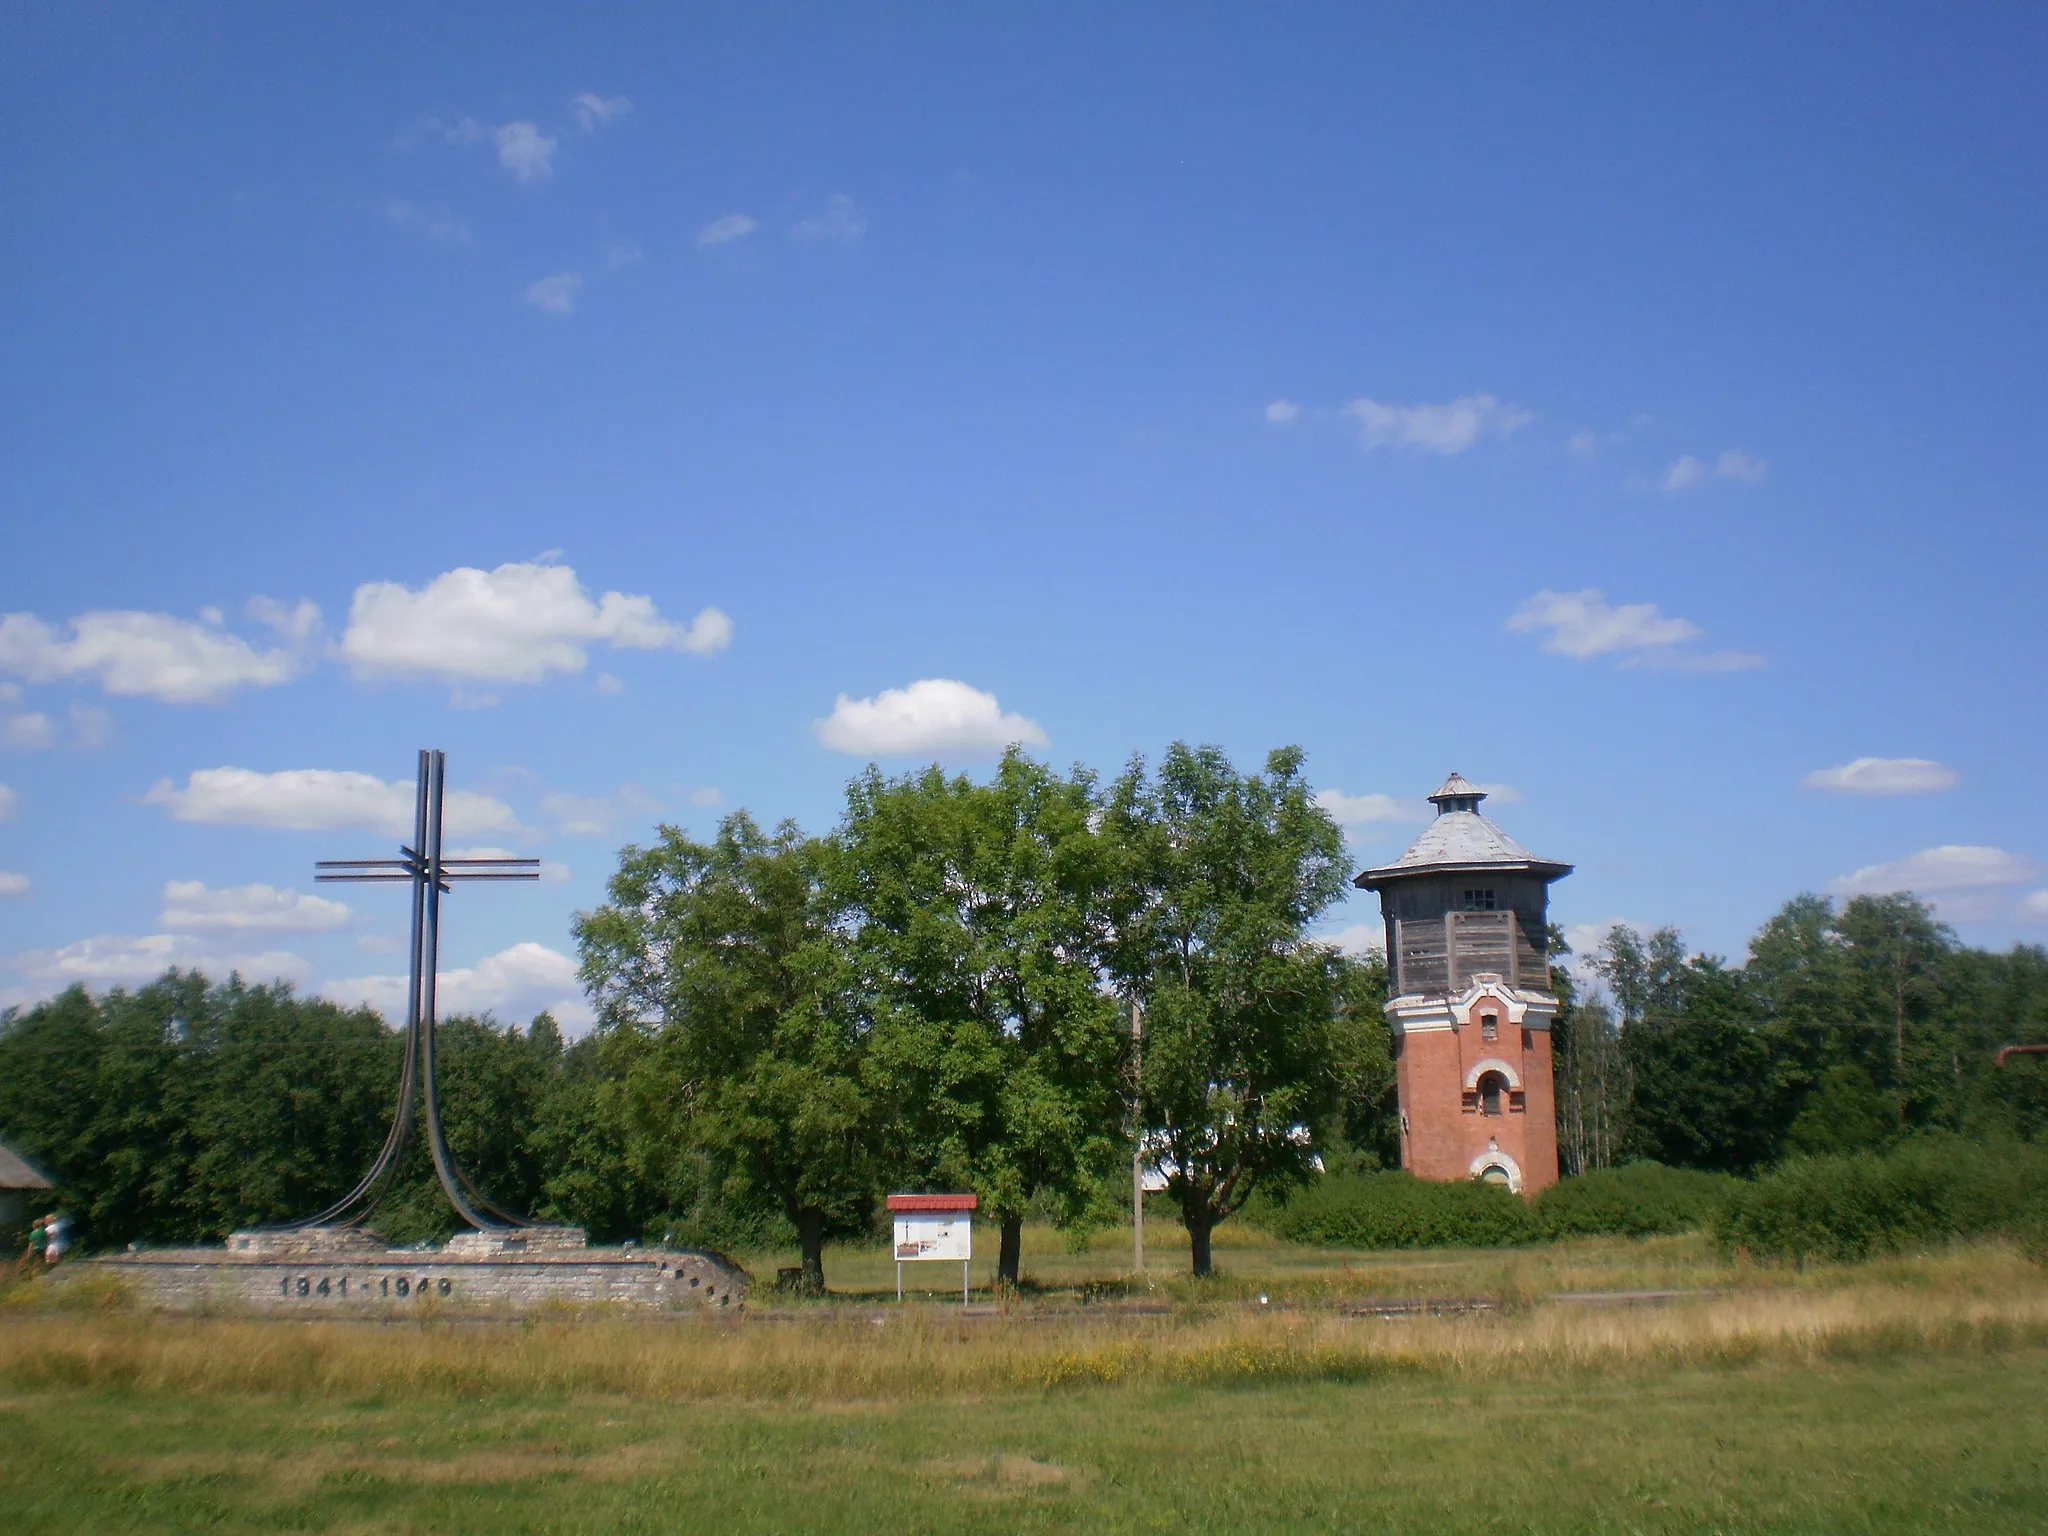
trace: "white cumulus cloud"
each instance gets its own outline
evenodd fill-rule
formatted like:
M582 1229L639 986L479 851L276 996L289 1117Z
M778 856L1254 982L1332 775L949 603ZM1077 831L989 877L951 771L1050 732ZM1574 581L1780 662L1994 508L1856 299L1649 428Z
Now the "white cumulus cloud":
M885 756L931 753L943 756L982 756L998 754L1011 744L1043 745L1048 738L1036 722L1017 714L1004 714L995 695L951 679L925 679L871 698L855 699L839 694L832 715L813 723L821 743L830 749L856 755Z
M571 109L585 133L593 132L606 123L631 111L633 103L624 95L608 97L592 92L582 92L571 98Z
M2048 923L2048 888L2029 893L2022 899L2015 914L2018 920L2029 923Z
M1504 406L1495 397L1480 392L1446 402L1390 405L1363 396L1342 406L1339 413L1353 423L1360 441L1369 450L1393 445L1447 456L1467 452L1487 431L1512 432L1533 418L1526 411Z
M217 611L196 622L161 613L133 611L93 611L69 620L64 632L25 612L0 616L0 671L34 684L92 678L110 695L148 697L171 703L211 703L223 700L242 686L275 686L297 678L312 662L307 643L318 630L319 612L311 603L302 603L287 612L299 631L284 637L288 643L261 651L247 640L219 627ZM287 611L271 603L258 616Z
M0 898L16 898L28 896L32 889L32 882L27 875L14 871L0 870Z
M355 591L341 649L358 676L431 676L455 680L537 683L551 675L578 673L587 667L587 646L601 642L620 649L689 651L701 655L723 650L731 642L732 622L720 609L704 608L687 627L662 618L651 598L607 591L594 604L570 567L514 562L489 571L458 567L415 591L395 582L366 583Z
M589 796L557 791L543 794L540 805L542 812L555 820L559 834L565 836L603 835L610 831L614 823L624 818L650 816L661 809L660 801L637 786L628 782L611 795Z
M1867 866L1829 882L1828 892L1841 897L1909 892L1929 901L1944 918L1961 921L1993 920L2025 905L2013 899L2012 887L2040 879L2044 867L2034 859L1994 847L1978 845L1943 845L1919 851L1899 860Z
M1343 953L1359 959L1385 956L1385 929L1383 923L1360 923L1318 936L1321 943L1332 946Z
M1314 802L1331 815L1340 825L1351 828L1382 824L1420 821L1428 815L1429 809L1423 802L1402 800L1379 792L1353 796L1333 788L1319 791Z
M5 957L0 963L50 993L81 983L94 988L150 982L172 967L204 972L210 979L224 980L233 972L256 984L280 980L302 984L310 969L302 957L287 951L212 951L204 944L184 936L165 934L130 936L101 934L57 948L30 950Z
M868 230L869 223L866 213L850 194L836 193L828 197L818 211L798 222L790 231L791 237L802 240L822 240L849 246L858 242Z
M235 887L210 888L204 882L171 880L163 888L159 925L170 932L185 933L222 930L283 932L326 932L346 926L352 917L351 908L341 902L258 883Z
M1268 423L1279 425L1291 423L1297 419L1300 413L1300 405L1290 400L1282 398L1273 401L1265 407L1264 418Z
M1937 792L1952 788L1960 779L1955 769L1933 760L1917 758L1895 759L1863 757L1842 765L1815 770L1802 780L1802 787L1833 792L1869 795L1899 795Z
M488 1013L516 1021L545 1009L569 1030L589 1025L593 1017L578 980L576 963L571 957L530 940L480 959L474 966L441 970L436 975L438 1017ZM392 1021L403 1018L407 981L404 975L378 975L331 981L317 989L331 1000L346 1007L366 1003Z
M19 752L46 750L56 745L58 735L56 723L47 715L39 712L31 712L8 716L0 720L0 749Z
M542 132L532 121L514 121L500 126L493 131L492 137L501 166L522 182L546 181L553 173L552 159L559 142Z
M1768 462L1735 447L1722 452L1711 466L1691 454L1683 455L1669 466L1661 482L1664 490L1675 493L1685 491L1712 477L1747 484L1758 484L1768 476Z
M1618 654L1624 666L1647 665L1699 671L1739 670L1764 664L1761 657L1741 652L1703 652L1688 645L1704 633L1698 626L1682 618L1663 614L1653 603L1611 605L1597 588L1567 593L1545 589L1527 600L1507 622L1510 632L1543 632L1543 650L1580 661Z
M164 807L178 821L204 825L245 826L289 830L365 830L406 838L413 832L416 790L413 781L386 782L367 773L307 768L267 773L236 767L195 770L181 790L168 779L159 780L143 797L144 803ZM444 804L445 834L460 837L522 831L517 815L503 801L471 791L448 790Z
M696 243L701 247L713 247L741 239L757 229L759 224L751 217L743 212L734 212L712 219L699 232Z
M525 301L535 308L552 315L564 316L574 312L583 282L581 275L571 270L544 277L528 285L524 291Z

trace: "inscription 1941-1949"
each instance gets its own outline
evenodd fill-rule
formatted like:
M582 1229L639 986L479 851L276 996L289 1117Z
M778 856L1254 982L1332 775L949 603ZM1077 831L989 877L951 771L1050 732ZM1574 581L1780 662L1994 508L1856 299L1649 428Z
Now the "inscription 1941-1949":
M386 1297L415 1297L423 1299L431 1295L449 1296L454 1288L451 1279L422 1275L415 1279L409 1275L356 1278L352 1294L367 1299ZM280 1296L284 1298L348 1298L352 1293L351 1277L345 1273L339 1276L299 1274L280 1277Z

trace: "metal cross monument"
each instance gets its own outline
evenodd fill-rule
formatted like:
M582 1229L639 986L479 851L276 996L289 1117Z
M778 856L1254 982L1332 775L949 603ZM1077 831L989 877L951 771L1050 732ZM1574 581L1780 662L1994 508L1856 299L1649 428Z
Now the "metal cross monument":
M326 882L410 882L412 889L411 954L403 1060L395 1119L373 1167L346 1197L298 1225L304 1227L355 1226L366 1220L381 1198L397 1168L412 1128L416 1099L423 1099L427 1138L438 1180L457 1213L475 1229L499 1230L532 1226L529 1219L503 1210L478 1191L456 1161L446 1141L440 1115L435 1072L436 987L440 899L457 882L539 880L538 858L446 858L443 854L445 752L422 750L419 754L414 835L411 845L401 845L399 858L319 861L315 880Z

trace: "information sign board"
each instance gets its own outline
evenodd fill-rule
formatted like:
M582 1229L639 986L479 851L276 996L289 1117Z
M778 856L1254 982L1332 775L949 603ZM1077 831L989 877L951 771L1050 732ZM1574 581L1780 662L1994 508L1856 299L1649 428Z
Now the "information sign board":
M934 1260L971 1261L972 1214L963 1211L897 1211L894 1223L894 1253L898 1261Z

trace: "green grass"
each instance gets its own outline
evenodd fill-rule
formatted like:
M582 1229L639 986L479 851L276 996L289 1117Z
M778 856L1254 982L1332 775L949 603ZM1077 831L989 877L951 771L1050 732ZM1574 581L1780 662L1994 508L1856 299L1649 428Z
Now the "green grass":
M1817 1369L1754 1368L1502 1386L1418 1381L1241 1389L1109 1388L909 1403L663 1405L622 1398L394 1403L54 1392L0 1400L0 1502L9 1532L214 1531L571 1533L852 1531L897 1533L998 1531L2033 1532L2048 1526L2048 1477L2041 1468L2038 1406L2048 1388L2048 1352L1856 1362Z
M1247 1227L1219 1285L1161 1282L1169 1307L1140 1314L1075 1304L1067 1287L1119 1275L1118 1253L1067 1254L1041 1232L1026 1246L1052 1290L1005 1311L833 1302L781 1309L774 1319L561 1314L515 1322L440 1317L398 1324L158 1317L122 1310L120 1297L18 1286L0 1305L0 1528L10 1536L136 1531L371 1533L854 1532L2029 1532L2048 1529L2039 1404L2048 1393L2048 1273L2009 1245L1987 1241L1854 1264L1732 1264L1699 1238L1579 1239L1496 1253L1333 1254L1272 1244ZM1387 1321L1317 1302L1412 1293L1500 1296L1500 1311ZM1697 1292L1661 1306L1590 1306L1557 1294L1663 1285ZM835 1283L856 1288L893 1274L885 1252L836 1254Z

